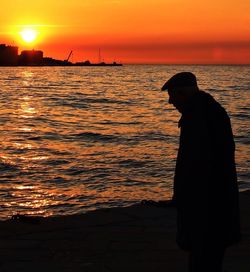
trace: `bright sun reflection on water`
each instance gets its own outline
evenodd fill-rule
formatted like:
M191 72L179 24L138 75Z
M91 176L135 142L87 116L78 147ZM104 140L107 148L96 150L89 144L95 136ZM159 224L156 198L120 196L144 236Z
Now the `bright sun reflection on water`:
M31 97L26 96L21 99L20 100L20 108L18 113L20 117L25 118L32 118L37 114L37 110L35 108L34 102Z

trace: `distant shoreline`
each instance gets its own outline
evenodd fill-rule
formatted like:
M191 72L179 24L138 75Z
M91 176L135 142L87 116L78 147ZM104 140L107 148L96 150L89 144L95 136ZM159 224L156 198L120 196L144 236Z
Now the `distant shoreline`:
M114 62L115 63L87 63L89 64L81 63L74 63L56 64L30 64L24 65L26 64L10 65L0 65L0 67L61 67L70 67L74 66L79 67L87 67L91 66L104 67L102 66L106 67L123 66L123 64Z
M101 60L97 63L92 63L88 60L83 61L74 63L69 61L73 51L71 51L66 60L59 60L49 57L44 57L43 51L39 50L23 50L19 56L18 51L18 46L8 46L4 44L0 44L0 66L16 67L36 66L40 67L45 66L102 66L122 66L122 64L115 61L111 63L107 63Z
M109 66L113 67L129 65L138 66L185 66L191 66L189 67L196 66L219 66L224 67L228 66L237 67L249 67L250 65L250 64L165 64L159 63L161 64L153 63L115 63L117 64L109 63L101 64L97 63L93 63L85 65L72 63L73 64L67 64L63 65L59 64L53 65L43 64L35 65L29 64L31 65L0 65L0 67L61 67L59 66L64 67L91 67L89 66L98 67L105 67Z

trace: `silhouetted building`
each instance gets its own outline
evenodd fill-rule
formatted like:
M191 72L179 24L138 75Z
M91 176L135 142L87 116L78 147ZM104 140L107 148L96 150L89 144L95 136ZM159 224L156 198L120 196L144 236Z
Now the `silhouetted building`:
M7 46L4 44L0 44L0 66L10 66L17 65L18 63L18 47L12 46Z
M26 50L22 51L19 57L19 65L41 65L43 61L43 52L39 50Z

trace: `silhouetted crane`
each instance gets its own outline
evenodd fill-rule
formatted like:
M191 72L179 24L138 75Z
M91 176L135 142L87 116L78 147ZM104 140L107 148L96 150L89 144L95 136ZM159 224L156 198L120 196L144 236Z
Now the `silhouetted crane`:
M73 52L72 49L69 54L67 60L66 58L65 62L68 62Z

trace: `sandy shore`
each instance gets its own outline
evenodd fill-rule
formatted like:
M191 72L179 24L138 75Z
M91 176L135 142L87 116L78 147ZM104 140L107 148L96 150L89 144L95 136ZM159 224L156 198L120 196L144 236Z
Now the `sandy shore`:
M187 255L177 247L175 242L176 220L176 212L174 208L167 208L147 207L140 205L137 205L125 208L115 208L96 211L81 215L53 218L43 218L37 222L28 222L10 221L0 222L0 272L42 271L53 272L73 271L90 272L94 271L103 272L109 271L122 272L142 272L153 271L185 272L187 264ZM243 239L241 243L228 249L226 255L224 268L228 272L250 272L250 191L240 193L240 198Z

